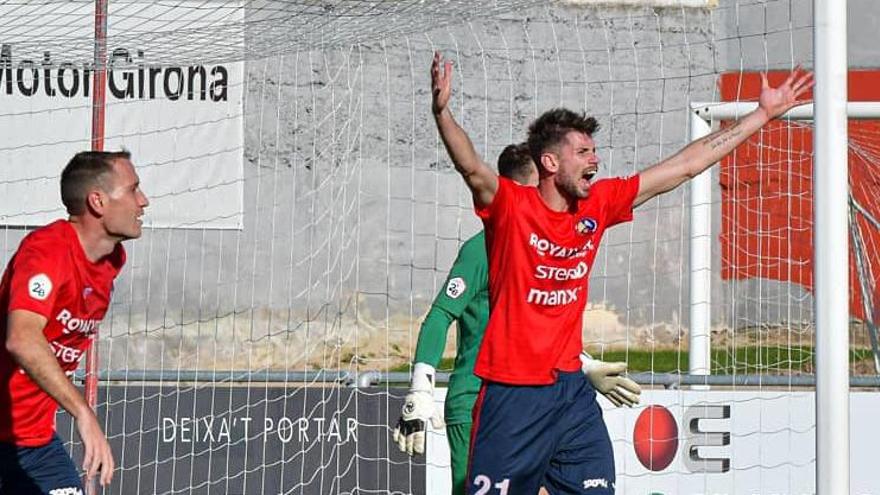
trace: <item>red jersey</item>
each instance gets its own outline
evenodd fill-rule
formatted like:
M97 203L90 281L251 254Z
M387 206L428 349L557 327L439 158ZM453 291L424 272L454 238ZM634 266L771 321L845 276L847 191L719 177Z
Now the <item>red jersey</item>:
M602 235L608 227L631 220L633 203L639 188L638 174L631 177L600 180L592 185L587 198L578 201L576 212L556 212L547 207L536 188L521 185L502 177L492 203L476 212L484 221L489 264L490 317L475 366L475 374L487 380L517 385L541 385L555 383L556 371L575 371L580 369L579 355L582 351L582 318L588 294L588 280Z
M125 251L119 243L112 253L96 262L89 261L80 243L77 233L68 221L60 220L27 234L8 264L0 285L0 336L5 343L8 314L14 310L27 310L44 316L48 320L43 332L62 370L71 375L91 344L99 323L107 311L114 280L125 262ZM45 445L50 441L55 429L55 414L58 404L31 379L15 362L4 346L0 346L0 441L28 447Z

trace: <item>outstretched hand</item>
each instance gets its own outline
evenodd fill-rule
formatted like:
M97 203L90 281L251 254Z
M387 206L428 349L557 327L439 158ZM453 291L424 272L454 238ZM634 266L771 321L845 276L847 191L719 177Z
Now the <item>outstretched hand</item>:
M775 88L770 87L766 73L761 73L762 83L762 90L759 99L759 107L764 110L768 118L773 119L783 114L795 106L800 104L807 103L806 101L798 101L798 98L808 91L815 83L812 72L804 72L799 65L793 70L785 81L779 86Z
M439 51L435 52L431 67L432 93L432 109L435 115L440 113L447 107L451 94L451 85L453 69L451 60L444 60Z

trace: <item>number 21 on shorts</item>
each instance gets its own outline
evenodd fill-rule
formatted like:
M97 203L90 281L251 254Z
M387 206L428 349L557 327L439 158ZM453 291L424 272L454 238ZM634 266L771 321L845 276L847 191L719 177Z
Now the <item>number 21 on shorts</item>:
M492 487L492 481L488 476L480 474L474 478L474 484L478 489L475 493L475 495L488 495ZM494 484L494 488L498 490L498 495L507 495L509 487L510 481L507 477L501 481Z

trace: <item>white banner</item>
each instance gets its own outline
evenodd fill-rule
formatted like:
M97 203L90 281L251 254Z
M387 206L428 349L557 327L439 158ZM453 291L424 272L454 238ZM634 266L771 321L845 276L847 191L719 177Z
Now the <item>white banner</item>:
M106 88L105 151L129 150L151 204L144 218L145 226L160 227L240 229L242 225L243 183L243 66L242 62L176 66L158 65L146 45L140 45L135 36L119 37L121 45L114 45L113 32L130 32L136 22L139 32L171 32L222 20L224 24L243 22L243 6L224 2L225 9L212 9L205 1L138 5L134 17L131 9L111 10L108 19L110 70ZM72 47L84 39L91 39L94 28L89 4L0 5L0 19L19 19L24 29L6 31L0 39L0 191L0 224L36 226L67 216L60 201L59 180L61 170L74 153L90 149L93 84L93 65L82 62L82 54L73 47L68 55L58 38L70 39Z
M661 391L644 391L641 405L633 409L615 408L602 397L605 421L613 443L617 476L616 492L620 494L659 495L809 495L815 494L815 394L810 392L766 391ZM851 495L880 494L880 474L875 457L880 441L876 412L880 410L880 393L850 393ZM449 456L445 431L431 431L427 448L427 494L448 494L450 489ZM441 408L446 389L437 389L435 399Z

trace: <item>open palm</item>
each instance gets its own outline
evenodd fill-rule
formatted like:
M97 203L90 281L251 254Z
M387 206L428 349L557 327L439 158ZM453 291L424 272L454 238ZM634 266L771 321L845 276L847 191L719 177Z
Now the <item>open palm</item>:
M768 117L772 119L783 114L793 107L804 102L797 99L815 85L812 72L804 72L798 66L779 87L774 88L770 86L766 74L762 72L762 90L759 99L759 106L766 112Z
M444 60L440 52L435 52L431 67L432 91L432 109L435 114L441 113L447 106L451 95L452 67L452 62L448 60Z

